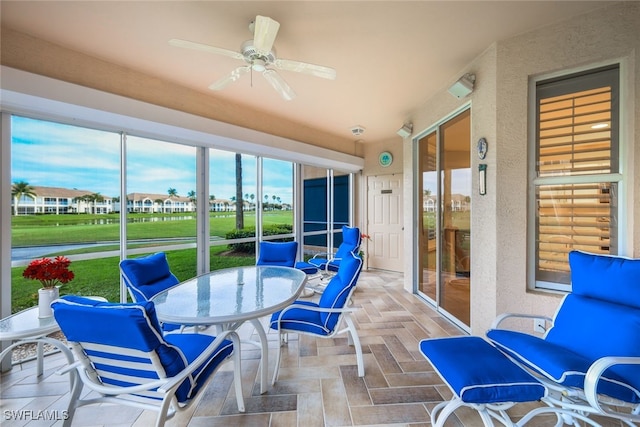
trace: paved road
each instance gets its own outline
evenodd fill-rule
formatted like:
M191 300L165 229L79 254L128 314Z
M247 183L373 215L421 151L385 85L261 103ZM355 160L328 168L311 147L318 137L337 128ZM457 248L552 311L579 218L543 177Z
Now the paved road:
M117 245L119 242L101 242L97 243L70 244L62 245L37 246L22 248L12 248L12 267L25 266L33 259L40 258L51 254L88 248ZM191 239L177 238L179 239L153 239L130 241L129 244L142 243L152 243L159 244L164 243L164 245L134 249L129 250L128 253L133 254L172 249L181 249L195 247L196 243ZM111 250L107 251L100 251L66 256L73 261L77 260L92 259L114 256L119 256L120 250Z

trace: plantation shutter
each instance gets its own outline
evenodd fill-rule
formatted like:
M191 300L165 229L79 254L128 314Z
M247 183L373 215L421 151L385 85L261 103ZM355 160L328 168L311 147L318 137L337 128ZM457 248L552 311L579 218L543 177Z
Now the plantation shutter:
M611 68L551 81L540 82L537 87L537 154L535 187L536 207L536 281L570 284L567 254L572 250L581 250L593 253L615 254L617 245L617 184L611 176L618 173L618 67Z

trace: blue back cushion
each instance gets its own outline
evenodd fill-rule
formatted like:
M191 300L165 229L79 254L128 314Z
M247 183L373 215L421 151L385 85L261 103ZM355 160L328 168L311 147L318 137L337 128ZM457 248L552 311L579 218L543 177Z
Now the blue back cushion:
M85 342L134 349L145 352L156 352L167 375L172 377L185 368L185 358L179 349L166 343L156 316L154 304L150 302L130 303L119 303L101 302L91 299L71 295L67 295L53 302L52 306L55 319L67 339L74 342Z
M640 259L634 259L612 256L598 255L576 251L569 253L569 262L571 269L572 293L628 306L640 308Z
M572 292L566 296L557 313L552 327L546 337L546 341L559 345L587 358L592 362L604 356L625 356L640 357L640 259L634 260L618 257L597 255L580 252L570 252L569 257L572 281ZM640 366L613 367L607 372L619 375L640 390Z
M326 308L343 308L352 289L356 285L362 266L362 259L356 256L352 252L342 259L337 275L334 276L326 287L318 303L319 307ZM321 318L322 322L328 329L332 330L339 319L339 313L321 313Z
M259 258L255 265L269 265L290 267L294 268L297 255L298 242L293 241L291 242L260 242L260 249Z
M161 252L144 257L124 260L120 262L120 268L125 278L125 282L133 294L136 301L148 300L159 292L164 290L179 283L178 279L171 273L165 253Z
M361 234L359 228L355 227L342 226L342 234L343 240L338 249L335 255L335 258L344 258L348 256L352 252L357 255L361 242Z

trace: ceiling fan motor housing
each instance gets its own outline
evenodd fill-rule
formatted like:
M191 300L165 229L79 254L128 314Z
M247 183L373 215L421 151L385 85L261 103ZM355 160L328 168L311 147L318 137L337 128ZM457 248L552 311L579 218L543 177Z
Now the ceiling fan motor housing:
M241 52L246 62L250 64L257 60L261 60L265 62L266 65L273 64L276 59L275 48L273 48L266 55L258 51L254 46L253 40L248 40L242 44Z

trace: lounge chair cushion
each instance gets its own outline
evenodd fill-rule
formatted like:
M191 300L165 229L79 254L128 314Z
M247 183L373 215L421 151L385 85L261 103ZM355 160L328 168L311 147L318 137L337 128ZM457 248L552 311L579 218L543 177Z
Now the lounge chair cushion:
M640 340L637 335L640 319L640 260L633 260L620 257L602 256L580 252L571 252L569 256L572 281L572 292L565 296L556 314L552 327L544 338L514 331L498 330L489 330L486 336L498 347L549 379L566 386L583 388L586 371L596 360L608 356L619 356L640 357ZM636 365L610 367L598 385L598 392L632 403L640 403L640 367Z
M422 340L419 345L420 352L426 357L455 394L464 402L481 404L494 403L538 401L545 393L545 387L530 374L512 362L503 354L480 337L466 336L429 339Z

